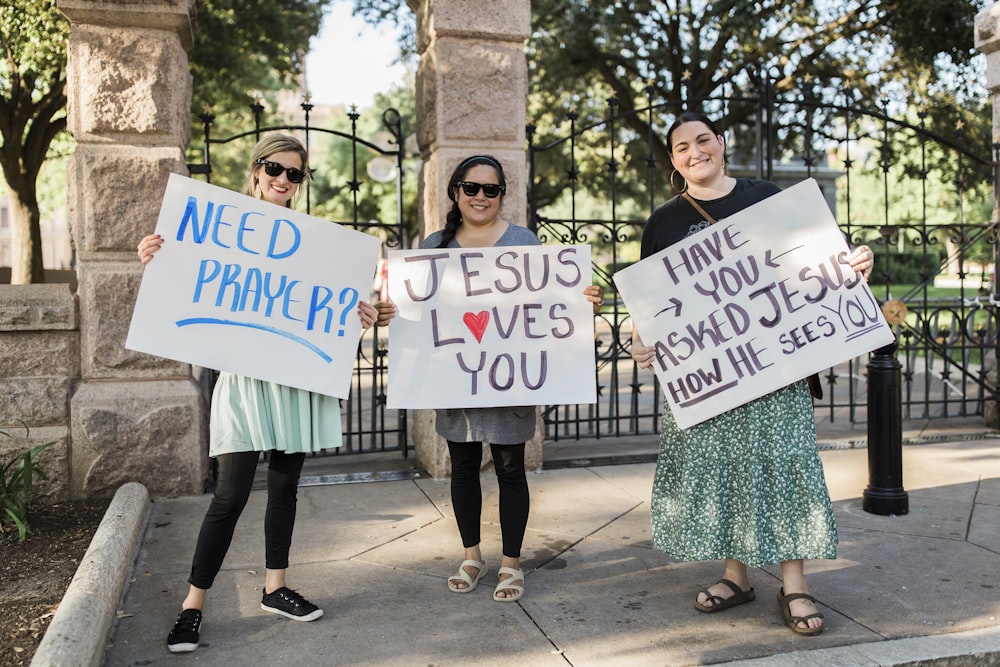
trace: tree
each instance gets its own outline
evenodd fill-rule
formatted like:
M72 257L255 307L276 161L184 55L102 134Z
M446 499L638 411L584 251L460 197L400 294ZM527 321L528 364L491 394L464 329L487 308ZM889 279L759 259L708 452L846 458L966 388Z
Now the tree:
M378 152L362 146L356 146L342 137L330 137L323 139L322 134L309 154L312 171L311 196L314 203L311 213L321 218L339 222L377 223L389 226L397 220L397 197L395 180L379 183L365 174L368 161L379 156ZM398 112L404 138L415 131L415 104L412 79L376 96L372 108L359 114L357 121L357 136L364 140L385 143L385 148L397 150L383 124L383 111L391 108ZM419 172L419 156L407 153L404 157L402 180L402 207L404 214L417 210L417 176ZM389 247L406 246L419 235L418 220L403 218L402 239L386 232L384 238ZM351 135L350 117L345 113L323 127ZM357 187L357 211L354 207L355 194L351 184Z
M982 91L972 36L974 17L986 0L620 0L613 2L588 2L584 0L532 0L532 35L528 43L529 78L529 117L536 121L536 137L541 143L565 130L560 127L571 110L583 124L603 118L608 98L615 98L618 112L625 113L653 102L666 104L668 116L682 108L704 109L720 119L722 127L735 127L752 121L753 104L718 103L720 97L757 99L765 86L776 96L811 95L819 102L879 106L885 97L900 111L908 104L924 106L929 114L929 125L944 134L963 122L967 141L992 136L980 130L988 118L980 115ZM643 137L658 165L669 165L662 126L652 127L643 115L629 115L624 121L636 136ZM371 22L382 20L406 21L402 0L355 0L355 10ZM553 200L561 186L557 184L536 195L541 203ZM402 48L413 49L412 30L403 37ZM774 140L796 141L792 135L777 135ZM751 133L734 133L734 144Z
M52 156L53 141L66 130L66 50L71 26L56 6L56 0L6 0L0 6L0 43L5 57L0 66L0 167L8 187L11 204L14 245L12 283L42 282L43 276L37 180L43 162ZM265 0L197 0L197 30L193 49L189 55L194 84L192 111L196 123L207 105L225 118L233 117L232 109L246 106L257 97L288 87L300 73L310 38L319 32L323 9L330 0L286 0L280 4Z
M296 88L311 38L319 33L324 7L332 0L284 0L279 3L267 0L197 0L197 29L194 45L189 55L190 66L193 78L192 124L198 127L200 114L207 109L217 116L216 124L228 122L248 109L248 105L269 93Z
M13 0L0 5L0 35L4 56L0 69L0 166L8 186L12 223L13 254L12 283L21 284L41 281L43 277L40 215L37 194L37 176L54 140L66 127L66 50L69 34L69 24L57 9L55 0Z

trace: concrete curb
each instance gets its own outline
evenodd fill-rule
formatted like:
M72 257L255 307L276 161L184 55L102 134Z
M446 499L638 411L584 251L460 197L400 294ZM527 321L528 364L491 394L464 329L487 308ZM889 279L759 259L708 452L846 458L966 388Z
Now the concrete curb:
M716 667L799 667L803 665L837 665L855 667L982 667L1000 665L1000 629L988 628L950 634L898 639L806 651L799 651L762 658L721 663Z
M120 487L111 502L31 662L32 667L97 667L102 663L110 631L142 536L150 513L150 498L147 488L138 482L129 482Z

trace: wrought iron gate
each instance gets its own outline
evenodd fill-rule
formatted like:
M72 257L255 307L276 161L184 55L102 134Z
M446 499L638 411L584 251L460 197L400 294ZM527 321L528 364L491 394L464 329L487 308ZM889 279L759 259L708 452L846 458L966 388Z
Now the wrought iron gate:
M203 175L210 183L213 175L212 148L222 146L236 146L241 159L236 174L242 180L246 159L254 144L265 134L281 131L298 136L308 149L314 149L318 138L325 137L334 142L346 142L351 152L343 193L349 214L333 222L380 237L385 248L404 247L406 242L402 188L405 137L399 112L390 108L382 113L382 125L392 138L378 143L358 135L359 113L352 109L347 114L350 130L344 131L311 125L312 104L306 102L300 105L303 121L299 124L263 125L264 107L258 103L251 105L254 126L252 130L221 138L212 137L213 116L208 113L202 114L204 136L202 161L188 164L191 175ZM331 455L350 454L383 451L399 451L406 457L408 450L406 411L386 409L386 331L373 327L362 335L356 358L350 395L342 404L344 447L325 451ZM395 172L391 176L395 189L395 212L386 220L365 220L361 214L360 190L363 183L374 178L366 164L371 158L378 158L385 173ZM313 212L314 199L311 182L307 181L305 200L306 212ZM316 162L314 152L310 150L311 162Z
M752 107L744 135L756 138L753 146L727 151L730 174L769 179L784 187L807 177L818 178L851 245L870 244L878 257L871 290L881 301L898 300L910 311L904 323L896 327L903 380L904 419L930 419L983 414L985 403L997 398L996 378L987 374L987 362L996 358L998 302L994 272L997 251L996 224L992 219L996 194L998 145L990 156L977 155L964 146L961 127L949 139L924 127L926 115L917 111L911 118L891 118L886 101L877 109L819 103L809 92L779 98L765 82L755 98L726 97L655 105L649 92L646 107L620 111L617 99L608 99L604 117L584 122L573 112L541 143L533 126L528 127L529 221L544 242L593 244L595 274L610 296L615 294L610 274L637 259L642 226L653 209L675 193L667 187L668 164L659 163L652 146L654 133L662 135L680 110L699 107L714 117L725 117L734 104ZM658 432L662 397L652 373L638 370L629 355L631 323L620 299L614 298L597 318L597 405L549 406L545 411L546 436L551 439L607 437ZM817 419L866 421L866 356L832 368L823 375L825 398L816 404ZM931 157L951 159L956 177L947 192L931 181ZM881 199L874 204L860 200L858 181L877 179ZM936 296L935 278L947 273L954 276L952 295ZM647 134L634 130L633 117L643 118ZM898 198L906 196L912 200L904 210ZM981 268L974 272L972 259L978 259ZM594 163L595 146L602 159Z

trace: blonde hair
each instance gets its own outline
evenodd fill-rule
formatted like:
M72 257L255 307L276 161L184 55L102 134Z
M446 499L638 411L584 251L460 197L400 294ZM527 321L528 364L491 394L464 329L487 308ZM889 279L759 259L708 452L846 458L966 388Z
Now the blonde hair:
M304 182L309 179L308 156L306 149L298 139L292 136L284 134L272 134L263 138L254 146L250 157L247 174L242 193L254 197L258 196L258 183L257 172L263 167L256 162L260 159L266 159L277 153L284 152L295 152L300 156L302 164L301 168L306 174ZM298 199L301 188L299 188L291 199L286 203L286 207L292 207L294 201Z

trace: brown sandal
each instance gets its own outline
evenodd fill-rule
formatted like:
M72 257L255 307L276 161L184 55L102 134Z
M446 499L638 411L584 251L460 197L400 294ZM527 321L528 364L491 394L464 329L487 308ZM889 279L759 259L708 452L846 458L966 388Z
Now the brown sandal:
M699 603L697 597L694 602L694 607L699 611L705 613L712 613L722 611L743 604L753 601L755 597L754 589L752 587L745 591L732 581L722 577L718 582L727 586L733 591L734 595L728 598L724 598L710 593L708 588L700 590L698 594L704 594L706 597L705 604Z
M800 635L807 636L813 636L818 635L823 632L825 625L815 628L808 626L808 620L815 618L824 618L823 614L818 612L802 617L792 615L790 609L790 602L797 600L805 600L816 604L815 598L808 594L802 593L796 593L784 595L782 587L778 593L777 599L785 622L793 631ZM798 623L805 623L806 627L800 627Z

